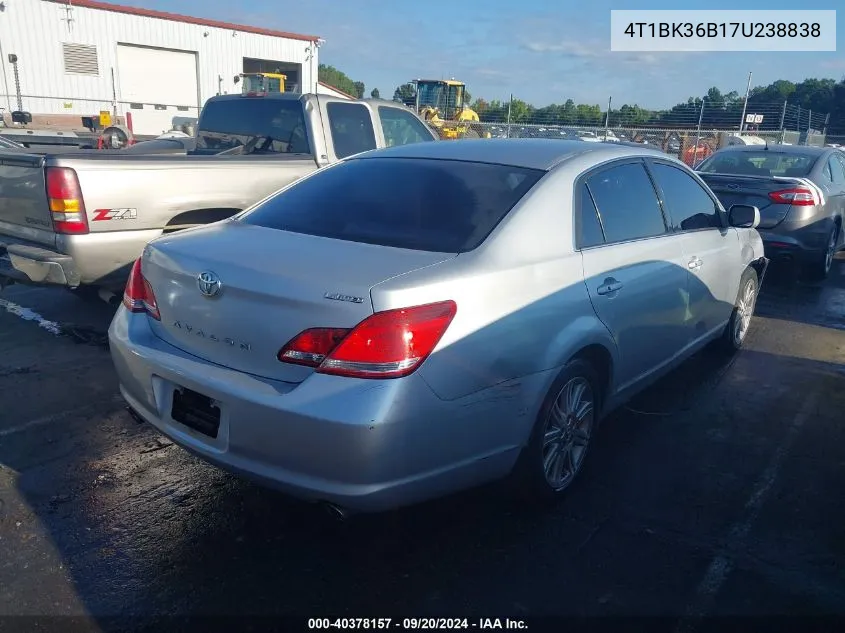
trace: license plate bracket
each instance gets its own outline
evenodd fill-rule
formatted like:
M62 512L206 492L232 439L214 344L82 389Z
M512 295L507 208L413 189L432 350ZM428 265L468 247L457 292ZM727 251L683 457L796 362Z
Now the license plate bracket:
M215 440L218 435L221 417L220 407L209 397L184 387L177 387L173 393L173 400L171 414L173 420Z

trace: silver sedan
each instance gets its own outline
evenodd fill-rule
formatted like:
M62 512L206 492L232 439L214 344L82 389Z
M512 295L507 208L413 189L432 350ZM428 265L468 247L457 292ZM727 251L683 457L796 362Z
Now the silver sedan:
M726 211L702 181L681 162L652 149L574 141L496 139L410 145L361 154L300 180L234 218L154 240L136 264L108 334L122 394L133 411L183 447L213 463L310 500L346 510L376 511L420 501L511 475L529 495L552 498L566 490L580 471L600 418L707 344L733 354L744 342L765 268L757 208L738 205Z

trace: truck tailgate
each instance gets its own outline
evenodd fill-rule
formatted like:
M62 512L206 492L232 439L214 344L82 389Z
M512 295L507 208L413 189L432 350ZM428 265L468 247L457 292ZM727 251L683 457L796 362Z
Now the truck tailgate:
M3 237L14 237L52 247L56 241L56 235L54 231L46 193L44 156L14 152L0 152L0 242L4 241Z

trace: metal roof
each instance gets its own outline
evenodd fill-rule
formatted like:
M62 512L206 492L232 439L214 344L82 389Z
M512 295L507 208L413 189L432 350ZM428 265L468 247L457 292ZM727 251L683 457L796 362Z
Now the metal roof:
M317 36L287 32L194 17L166 12L108 3L97 0L72 0L72 4L66 0L47 0L59 4L68 4L77 8L85 8L146 17L210 27L282 38L312 42L321 39Z

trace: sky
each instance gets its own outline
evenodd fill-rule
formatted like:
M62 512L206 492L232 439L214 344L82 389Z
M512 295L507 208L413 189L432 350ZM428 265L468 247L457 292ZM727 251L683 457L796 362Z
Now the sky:
M506 100L511 95L539 107L572 99L577 103L606 105L611 96L615 108L625 103L651 108L669 107L692 96L703 96L711 86L744 94L749 71L753 73L752 86L766 85L778 79L800 81L809 77L842 79L845 74L845 7L840 0L817 0L804 7L792 0L752 0L729 2L686 0L683 9L758 9L765 20L765 9L838 9L836 53L789 52L697 53L627 53L610 51L610 9L678 9L679 2L667 0L631 3L625 0L469 0L462 2L451 0L243 0L239 3L220 0L122 0L128 4L189 15L324 37L319 60L366 84L366 93L377 87L382 97L391 98L395 87L414 78L455 78L465 82L473 97Z

